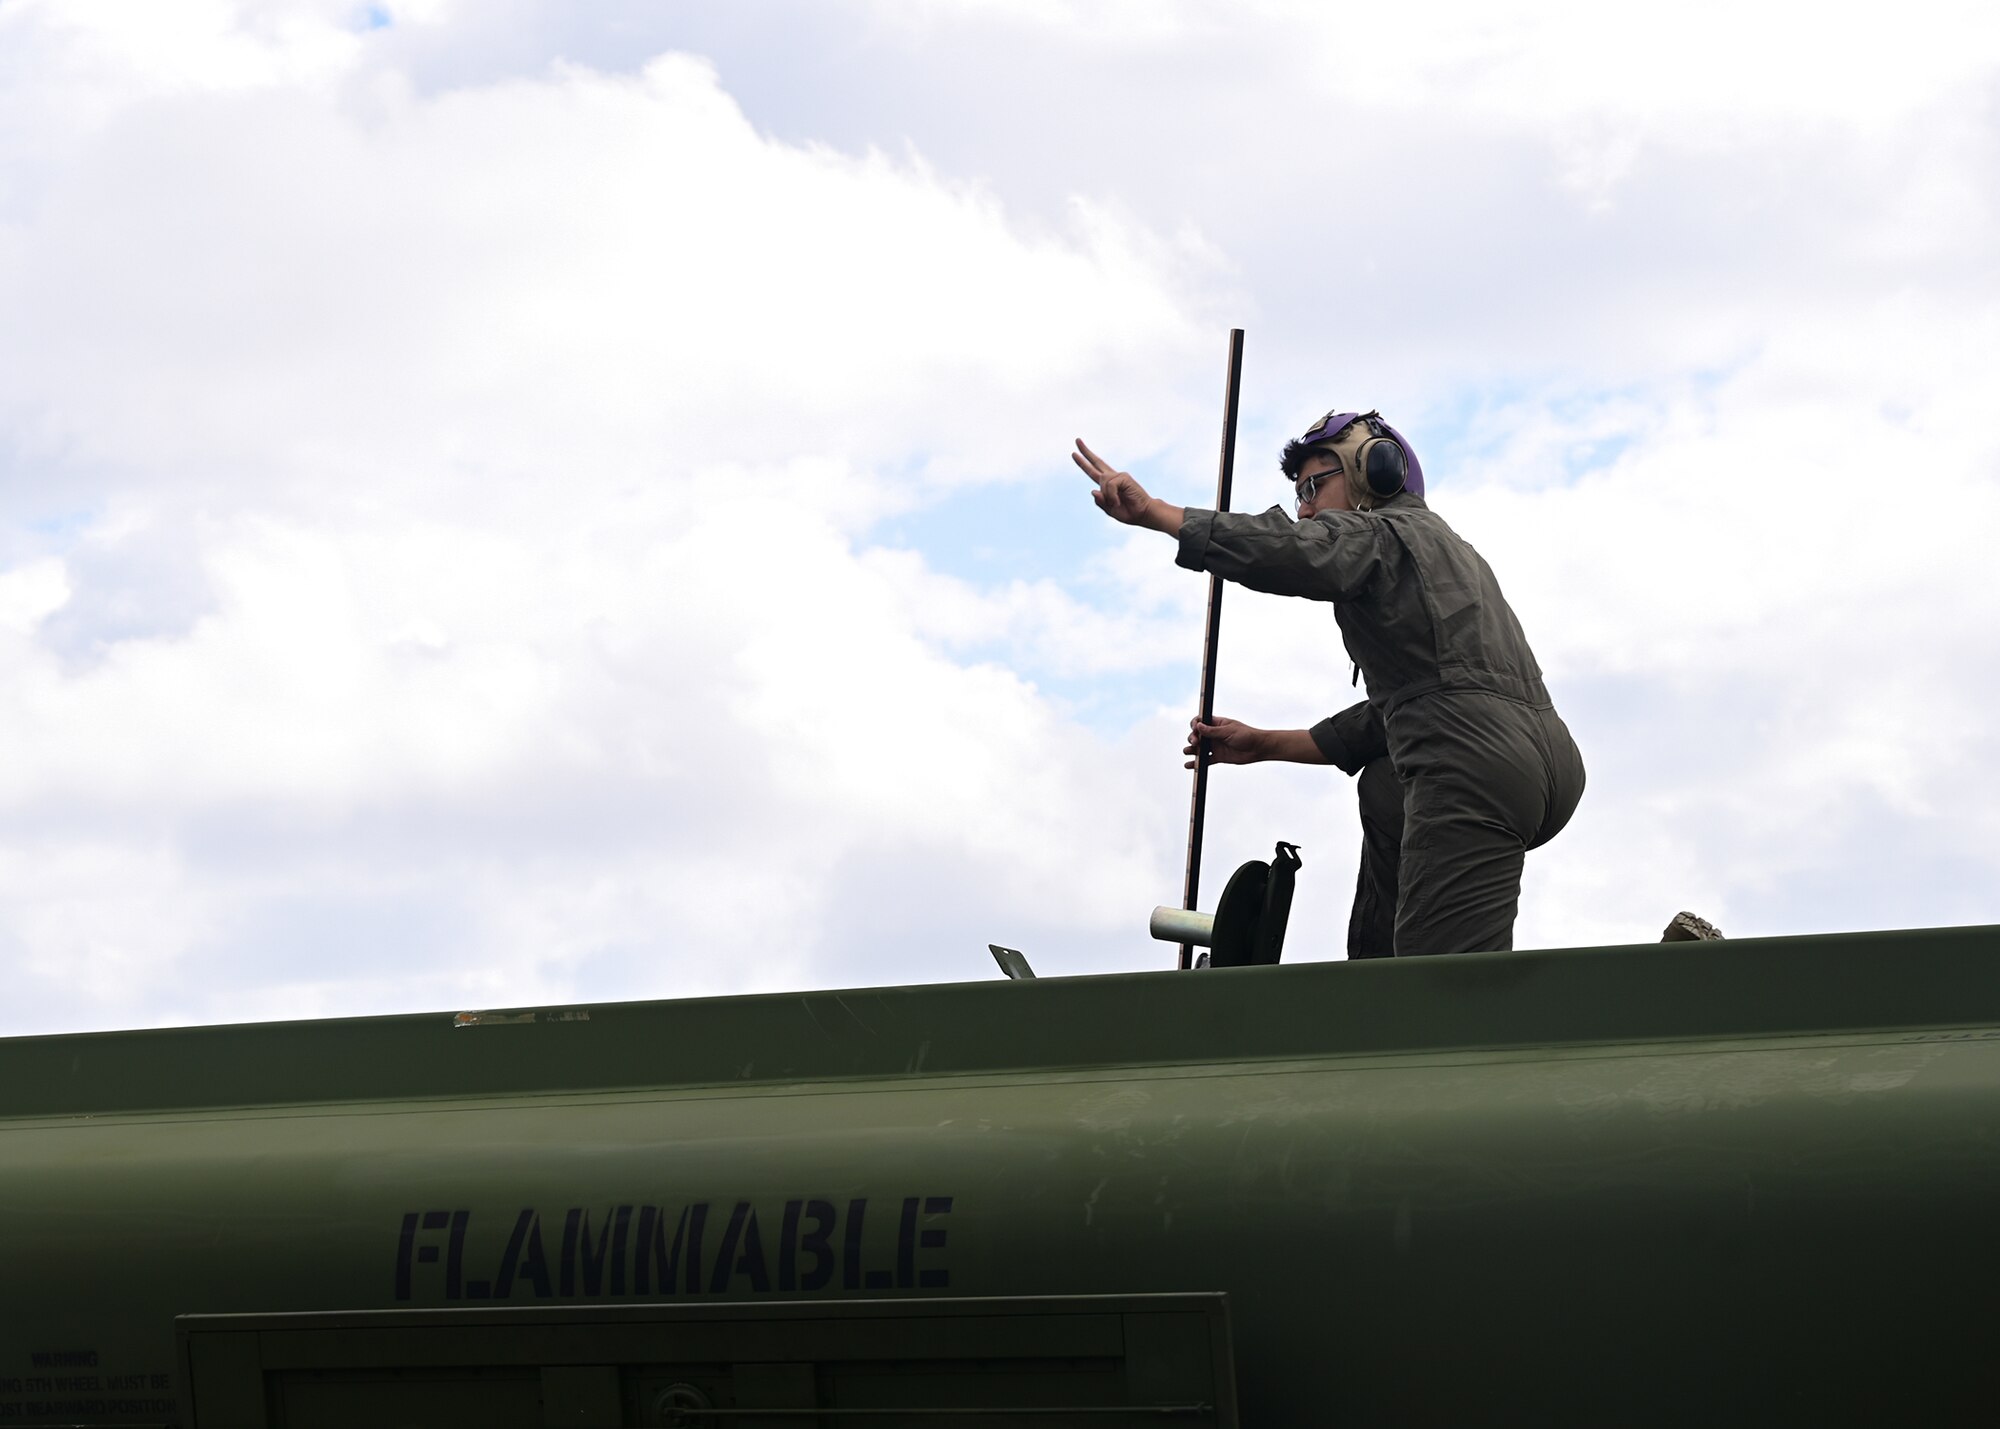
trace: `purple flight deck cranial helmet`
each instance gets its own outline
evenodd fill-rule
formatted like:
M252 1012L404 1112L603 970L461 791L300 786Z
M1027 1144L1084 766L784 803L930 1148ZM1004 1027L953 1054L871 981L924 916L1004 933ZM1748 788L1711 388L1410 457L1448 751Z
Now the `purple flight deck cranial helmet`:
M1407 473L1402 489L1420 497L1424 496L1424 480L1421 466L1413 449L1407 439L1373 412L1363 413L1334 411L1328 413L1298 439L1301 445L1309 446L1332 442L1351 424L1365 417L1373 418L1401 449L1407 461Z

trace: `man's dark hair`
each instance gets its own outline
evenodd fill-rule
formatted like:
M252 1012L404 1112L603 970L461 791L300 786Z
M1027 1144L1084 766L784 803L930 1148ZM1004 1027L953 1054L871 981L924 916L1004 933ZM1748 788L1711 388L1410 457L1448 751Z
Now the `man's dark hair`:
M1296 482L1299 472L1308 456L1317 452L1331 455L1332 443L1354 423L1349 423L1338 431L1309 444L1297 439L1290 439L1282 450L1280 464L1282 474L1289 480Z

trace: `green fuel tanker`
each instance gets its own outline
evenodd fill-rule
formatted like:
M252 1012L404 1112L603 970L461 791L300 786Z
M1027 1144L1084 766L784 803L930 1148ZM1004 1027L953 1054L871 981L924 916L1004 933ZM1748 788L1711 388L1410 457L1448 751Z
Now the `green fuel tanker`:
M906 1425L910 1424L1625 1425L1990 1422L2000 1379L2000 929L1980 928L1035 980L0 1040L0 1425Z

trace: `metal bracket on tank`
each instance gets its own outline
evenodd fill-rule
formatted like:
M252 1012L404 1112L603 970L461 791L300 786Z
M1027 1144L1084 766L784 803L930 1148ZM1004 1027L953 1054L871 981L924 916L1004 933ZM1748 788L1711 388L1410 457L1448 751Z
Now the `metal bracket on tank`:
M1010 980L1034 979L1036 975L1020 951L994 944L989 944L989 949L1003 973Z

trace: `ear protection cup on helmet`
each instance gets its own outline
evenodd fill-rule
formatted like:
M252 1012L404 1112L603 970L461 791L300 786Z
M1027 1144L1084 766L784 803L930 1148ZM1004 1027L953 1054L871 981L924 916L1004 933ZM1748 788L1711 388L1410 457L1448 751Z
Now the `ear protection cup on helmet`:
M1363 474L1370 489L1378 499L1390 497L1403 489L1408 473L1408 462L1400 443L1392 438L1385 437L1371 442L1362 457Z

